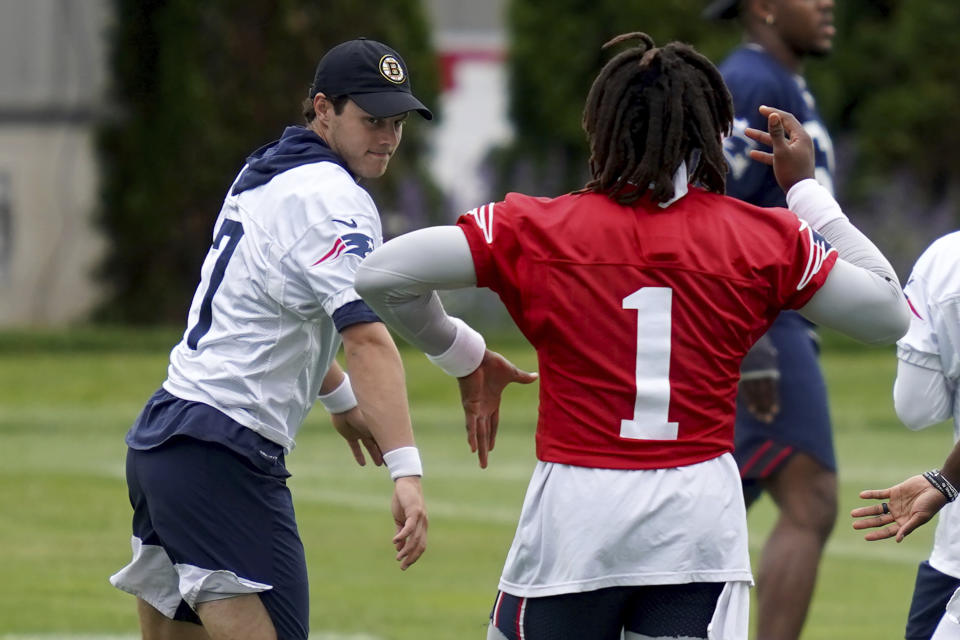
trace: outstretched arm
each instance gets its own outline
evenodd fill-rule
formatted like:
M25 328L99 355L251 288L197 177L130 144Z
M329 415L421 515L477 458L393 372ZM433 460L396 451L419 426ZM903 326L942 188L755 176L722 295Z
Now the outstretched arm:
M353 324L341 332L347 366L352 373L352 384L369 428L379 447L395 482L392 509L396 525L396 533L393 540L402 569L406 569L418 559L425 549L428 523L420 481L422 472L416 451L407 402L404 374L400 355L386 327L380 322Z
M747 135L773 149L772 153L756 150L750 152L753 159L773 166L778 183L787 194L788 207L817 232L824 236L838 252L840 257L824 284L799 312L815 323L835 329L864 342L875 344L888 344L905 334L909 324L909 311L895 272L878 248L864 235L851 224L831 194L813 180L813 147L809 137L794 116L786 112L764 106L759 109L768 119L768 132L752 129L747 129Z
M361 265L356 275L355 288L369 305L396 332L422 351L447 373L459 379L469 446L477 453L481 467L486 467L488 454L495 444L501 393L510 382L531 383L537 375L522 371L497 354L486 349L482 336L460 320L447 315L436 291L476 286L476 277L468 243L462 231L455 226L420 229L391 240L370 254Z

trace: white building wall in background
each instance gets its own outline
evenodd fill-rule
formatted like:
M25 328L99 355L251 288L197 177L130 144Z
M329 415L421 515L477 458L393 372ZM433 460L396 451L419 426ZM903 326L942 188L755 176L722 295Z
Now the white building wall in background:
M489 176L484 173L484 160L493 148L510 140L513 134L507 111L506 40L503 15L505 0L490 0L483 2L472 0L428 0L435 46L440 61L442 82L439 109L443 119L431 130L432 152L430 163L431 172L445 193L452 209L449 213L452 218L493 198L500 198L504 194L490 194Z
M111 0L0 0L0 326L59 326L84 320L104 294L93 273L106 248L93 218L98 191L93 133L96 121L105 111L107 78L105 34L111 19ZM505 0L425 0L446 81L439 105L444 117L433 134L433 153L430 165L453 207L452 216L488 197L481 164L489 149L512 136L506 113L505 39L502 16Z
M108 0L0 0L0 326L59 326L84 319L103 294L92 274L105 248L92 218L97 196L97 175L93 142L94 119L103 112L106 72L105 33L110 17Z

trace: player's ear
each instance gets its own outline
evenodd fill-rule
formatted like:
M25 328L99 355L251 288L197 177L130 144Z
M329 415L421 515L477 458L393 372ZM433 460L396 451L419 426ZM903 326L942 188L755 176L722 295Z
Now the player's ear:
M316 116L325 125L334 114L334 108L332 102L326 97L324 93L320 92L313 97L313 105Z
M772 16L774 9L774 0L743 0L742 9L748 20L752 22L768 23L768 16Z

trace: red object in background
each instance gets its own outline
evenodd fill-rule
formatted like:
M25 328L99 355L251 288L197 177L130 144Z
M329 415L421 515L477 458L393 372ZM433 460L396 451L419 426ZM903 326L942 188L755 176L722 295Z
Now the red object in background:
M468 49L444 51L439 54L441 89L444 92L454 89L456 85L455 69L458 64L465 61L477 61L502 62L505 57L504 51L478 48L476 49Z

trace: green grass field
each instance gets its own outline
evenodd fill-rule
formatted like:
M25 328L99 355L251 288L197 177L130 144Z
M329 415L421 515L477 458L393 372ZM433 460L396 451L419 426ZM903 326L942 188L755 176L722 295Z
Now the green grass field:
M176 331L77 331L66 334L0 333L0 639L134 636L137 632L133 598L110 587L106 578L129 559L129 512L123 479L124 433L144 402L164 378L168 347L177 339ZM334 640L419 640L485 637L485 624L533 461L533 439L537 386L511 389L505 400L498 443L488 470L480 470L465 443L455 384L415 352L404 350L412 414L426 469L425 488L431 519L429 549L410 571L400 572L393 558L389 504L391 485L384 469L356 466L322 410L315 411L304 426L289 462L292 488L310 565L313 637ZM824 364L830 389L840 468L841 514L827 551L804 637L811 640L901 638L916 565L928 553L934 527L927 525L902 543L867 543L850 526L848 511L857 504L859 489L883 487L942 461L952 439L947 424L914 434L898 424L889 396L896 362L891 348L867 349L833 338L825 349ZM750 512L751 549L757 553L775 513L766 499ZM490 342L525 368L535 367L532 351L513 340Z

